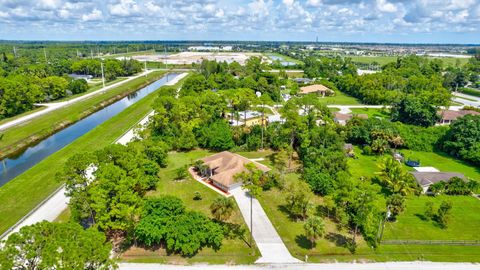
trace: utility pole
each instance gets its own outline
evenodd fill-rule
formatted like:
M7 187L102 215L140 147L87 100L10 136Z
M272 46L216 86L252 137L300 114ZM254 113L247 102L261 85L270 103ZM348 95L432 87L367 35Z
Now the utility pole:
M14 45L13 48L14 56L17 57L17 53L16 48Z
M103 88L105 88L105 84L104 69L103 62L101 62L101 68L102 76L102 80Z
M147 60L145 60L144 63L145 78L146 76L147 78Z
M93 49L91 49L91 59L93 59Z
M167 57L166 53L167 55L166 46L165 44L164 49L164 55L165 65L165 69L168 69L167 62Z

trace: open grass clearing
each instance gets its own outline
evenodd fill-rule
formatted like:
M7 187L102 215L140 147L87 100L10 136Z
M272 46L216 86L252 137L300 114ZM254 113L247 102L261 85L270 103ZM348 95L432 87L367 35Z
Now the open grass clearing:
M333 96L318 97L321 104L330 105L362 105L361 101L340 91L341 90L337 90Z
M400 215L396 222L388 222L386 225L383 239L386 240L474 240L480 240L480 234L477 232L480 227L480 200L470 196L444 196L409 196L407 200L405 212ZM451 218L446 229L442 229L435 221L425 219L424 214L426 208L425 203L432 202L437 208L442 201L451 201L453 205L451 212ZM480 247L478 253L480 257Z
M187 209L199 211L212 218L209 208L215 198L220 196L218 193L189 177L186 179L178 181L174 180L176 175L176 170L186 165L192 164L197 159L213 154L214 153L204 150L194 150L189 152L173 152L169 154L168 164L167 168L161 169L160 174L161 179L156 191L149 192L146 196L153 197L164 195L172 195L181 198L185 204ZM178 255L168 255L164 248L160 248L149 250L139 247L132 247L123 254L120 259L131 262L155 262L177 264L177 263L186 264L200 262L205 262L213 264L245 264L252 263L259 257L259 252L255 248L255 255L251 255L251 248L247 245L248 237L248 231L243 237L225 238L220 249L217 251L207 247L199 251L199 253L192 257L185 257ZM239 209L236 205L235 210L232 216L227 222L247 228ZM198 192L202 195L202 200L193 200L194 192ZM252 156L256 153L251 152Z
M0 232L3 232L13 225L44 199L59 187L61 183L57 182L55 178L56 173L61 170L68 158L77 153L98 150L112 143L121 135L130 128L151 111L151 105L157 92L155 91L97 127L92 130L65 147L43 160L22 174L18 176L0 188Z
M55 111L50 112L33 119L29 121L2 131L3 137L0 141L0 150L5 153L11 152L15 152L24 147L32 143L48 136L67 124L73 123L85 117L104 106L103 103L108 100L121 98L126 93L132 92L162 77L166 73L163 71L156 71L149 74L148 77L141 77L125 83L115 88L91 97Z
M389 119L390 117L390 112L388 109L366 108L351 108L352 114L364 114L368 115L369 118L380 118Z

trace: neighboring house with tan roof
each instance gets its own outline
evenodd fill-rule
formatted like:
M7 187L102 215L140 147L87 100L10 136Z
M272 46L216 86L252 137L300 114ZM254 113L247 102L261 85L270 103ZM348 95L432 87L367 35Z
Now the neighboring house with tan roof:
M451 178L456 177L466 180L466 178L463 174L459 173L451 172L423 172L415 171L410 173L413 175L417 182L422 188L424 193L426 193L431 185L443 181L448 182Z
M458 111L448 110L442 110L438 113L441 117L441 118L437 124L440 125L446 125L450 124L457 119L466 115L480 115L480 113L475 111L469 110L462 110Z
M228 151L224 151L201 159L204 163L204 165L208 166L210 170L210 174L209 179L213 185L226 192L227 192L234 188L241 186L242 183L237 181L234 176L246 170L245 165L252 163L260 170L264 172L270 171L270 168L257 162L248 159L242 156Z
M333 91L327 87L321 84L312 84L314 85L305 86L300 88L299 94L305 94L316 93L319 95L325 96L333 93Z
M333 121L343 126L351 119L352 119L354 115L350 114L345 114L337 112L335 112L333 113L334 117ZM357 114L356 117L363 119L368 119L368 115L366 114Z

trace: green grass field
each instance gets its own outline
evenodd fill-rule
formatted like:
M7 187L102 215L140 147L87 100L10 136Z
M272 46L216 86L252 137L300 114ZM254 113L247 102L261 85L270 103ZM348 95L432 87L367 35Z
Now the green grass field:
M361 101L338 90L339 91L335 91L335 93L333 96L319 97L319 100L321 104L330 105L358 105L362 104Z
M281 61L285 61L292 62L298 64L305 64L301 61L286 55L278 53L268 53L266 54L265 54L269 59L273 61L274 59L269 56L275 56L281 58L280 62Z
M45 114L20 125L15 126L4 131L2 131L3 137L0 141L0 151L4 155L9 153L13 153L29 145L33 142L37 141L48 136L67 124L73 123L87 116L97 110L103 107L102 103L112 99L117 99L128 93L132 92L160 78L166 72L162 71L156 71L151 73L148 77L141 77L125 83L120 86L103 93L91 97L73 104L67 107Z
M470 196L439 196L435 197L429 196L412 196L407 199L405 212L401 214L396 222L391 222L387 223L383 240L397 239L404 240L480 240L480 235L478 232L480 225L480 200ZM451 220L448 224L447 228L443 229L438 226L436 222L429 220L424 220L425 202L433 202L437 208L442 201L451 201L453 205L451 213Z
M195 150L188 152L173 152L169 154L168 167L160 170L161 179L156 191L151 192L146 196L173 195L182 199L188 209L199 211L211 217L209 208L214 199L221 195L189 177L185 180L175 181L175 170L196 160L213 153L203 150ZM237 237L230 239L224 239L221 248L217 251L207 247L203 249L193 257L188 258L177 255L167 255L165 249L147 250L137 247L133 247L128 250L122 255L121 259L126 261L135 262L155 262L175 264L179 263L186 264L200 262L216 264L244 264L253 263L258 257L259 251L255 250L255 255L250 255L251 251L245 240L248 240L248 232L244 239ZM241 226L246 226L239 210L237 206L229 222ZM196 191L200 192L203 200L193 200L193 196Z
M382 66L391 62L395 62L396 61L398 57L396 56L347 56L345 57L351 58L353 62L368 64L375 62ZM444 66L454 66L458 63L459 65L463 65L467 63L469 59L465 58L461 58L443 57L442 58L436 57L426 57L430 59L430 60L435 59L441 59L444 64Z
M151 105L157 92L152 93L105 122L78 139L40 162L39 163L0 188L0 232L3 232L25 215L39 203L62 184L55 180L55 175L62 167L68 158L77 153L88 151L94 151L100 149L113 142L121 135L130 128L151 111Z
M369 118L381 118L390 119L390 111L387 109L366 108L365 108L351 108L352 114L364 114L368 115Z

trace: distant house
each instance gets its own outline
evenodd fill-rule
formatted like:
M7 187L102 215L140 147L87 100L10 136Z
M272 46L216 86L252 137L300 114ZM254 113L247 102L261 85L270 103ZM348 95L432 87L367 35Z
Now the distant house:
M256 125L262 125L262 116L260 112L254 111L243 111L245 112L240 112L238 116L238 121L236 116L234 116L232 120L232 114L227 114L226 116L229 120L230 125L233 126L245 126L250 127ZM263 121L263 125L267 125L267 116L264 116Z
M298 84L309 84L313 82L313 80L308 78L295 78L292 80Z
M209 174L208 180L211 184L225 192L228 192L233 189L242 185L243 184L235 179L235 175L240 173L246 171L245 165L252 163L256 166L256 168L264 172L270 171L270 168L257 162L252 161L242 156L228 151L224 151L201 159L205 165L209 167Z
M327 87L321 84L316 84L312 85L306 86L300 88L299 94L306 94L315 93L324 97L325 96L333 93L333 91Z
M457 119L466 115L480 115L480 113L475 111L469 110L462 110L458 111L448 110L442 110L438 113L441 117L441 118L437 124L440 125L446 125L450 124Z
M87 82L93 78L93 76L91 75L75 74L68 74L69 77L75 80L81 79L85 79Z
M334 122L335 122L343 126L351 119L353 118L353 115L351 114L345 114L337 112L334 112ZM357 114L356 117L363 119L368 119L368 115L364 114Z
M423 188L423 193L426 193L431 185L439 182L444 181L448 182L451 178L456 177L466 180L465 176L464 175L460 173L448 172L425 172L413 171L415 172L411 172L411 173L414 177L419 185Z

